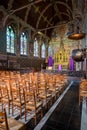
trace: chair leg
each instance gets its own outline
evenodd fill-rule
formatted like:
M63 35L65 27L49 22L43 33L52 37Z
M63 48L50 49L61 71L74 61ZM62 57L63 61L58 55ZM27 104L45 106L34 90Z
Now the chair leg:
M35 126L37 123L37 117L35 112L35 118L34 116L35 122Z
M80 94L79 96L79 107L80 105Z
M10 101L8 104L8 112L10 115Z
M25 114L25 122L27 117L26 112L26 108L24 112Z
M22 108L20 108L20 119L22 116Z
M13 103L12 105L12 116L14 114Z
M3 105L3 101L2 104L2 112L4 110Z
M57 93L55 91L55 98L54 96L55 100L54 98L55 102L57 98Z
M43 116L43 112L41 107L41 119Z

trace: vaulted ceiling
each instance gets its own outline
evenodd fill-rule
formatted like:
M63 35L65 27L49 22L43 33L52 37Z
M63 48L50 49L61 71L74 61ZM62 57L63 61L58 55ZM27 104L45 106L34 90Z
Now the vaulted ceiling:
M85 4L86 0L0 0L0 6L4 6L4 7L8 14L7 14L8 16L13 15L17 16L18 17L23 21L30 25L34 31L35 30L36 32L40 31L45 34L49 36L51 35L52 29L61 24L66 23L73 20L75 14L76 15L82 15L85 9Z

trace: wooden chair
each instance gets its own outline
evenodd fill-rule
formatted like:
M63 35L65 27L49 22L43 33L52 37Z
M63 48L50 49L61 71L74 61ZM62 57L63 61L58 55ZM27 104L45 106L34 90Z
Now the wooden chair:
M81 101L81 100L83 97L87 98L87 80L85 80L81 82L79 88L79 106Z
M41 82L38 86L38 98L42 100L43 100L43 107L44 105L46 109L48 105L47 106L48 102L50 102L52 106L52 94L49 89L48 87L47 89L47 84L45 82Z
M3 109L2 98L1 85L0 87L0 107L2 111Z
M16 109L20 110L20 119L22 115L22 111L24 104L24 98L23 91L19 88L11 88L12 100L12 116L14 113L15 108Z
M2 111L0 111L0 130L25 130L25 125L23 123L12 118L7 118L6 110L5 109Z
M41 101L36 98L38 97L36 97L34 92L27 92L29 91L25 92L24 90L24 95L25 99L24 97L25 101L24 99L25 107L25 120L26 122L27 115L27 111L31 112L32 111L34 115L34 120L36 126L38 115L40 114L41 118L42 116L42 102ZM39 112L40 112L41 113L39 113Z
M57 75L56 78L55 84L56 88L56 90L60 96L61 92L62 93L64 86L63 77L61 80L60 76Z
M55 101L56 99L57 93L55 83L55 81L51 79L50 82L47 83L47 85L52 94L52 97L55 97Z
M0 130L9 130L8 121L7 122L7 117L5 109L4 108L1 112L0 110Z
M10 114L11 105L11 101L12 101L11 97L9 93L9 91L6 84L5 83L0 86L1 88L0 87L1 91L0 89L1 93L1 97L2 109L7 106L6 105L7 103L8 108L8 113Z

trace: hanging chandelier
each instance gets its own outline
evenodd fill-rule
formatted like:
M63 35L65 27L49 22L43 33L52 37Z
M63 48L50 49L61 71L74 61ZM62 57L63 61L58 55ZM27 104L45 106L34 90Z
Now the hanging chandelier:
M82 30L82 28L81 19L77 18L69 25L69 27L68 38L74 40L80 40L84 38L85 36L85 34Z
M74 61L79 62L84 61L84 55L82 51L83 50L77 49L73 50L72 51L72 57Z
M85 37L85 33L81 33L83 32L79 33L74 33L68 36L69 39L75 40L79 40L84 38Z
M72 50L72 56L73 60L77 62L81 62L85 60L83 59L86 58L86 51L87 49L85 48L81 49L76 49Z

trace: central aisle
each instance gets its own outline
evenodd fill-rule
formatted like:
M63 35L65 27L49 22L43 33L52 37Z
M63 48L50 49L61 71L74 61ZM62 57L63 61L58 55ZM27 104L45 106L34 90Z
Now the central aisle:
M78 92L79 82L75 82L74 80L74 83L73 83L68 91L62 100L54 111L50 117L47 121L46 123L41 130L80 130L81 118L81 113L80 109L81 110L78 104Z

